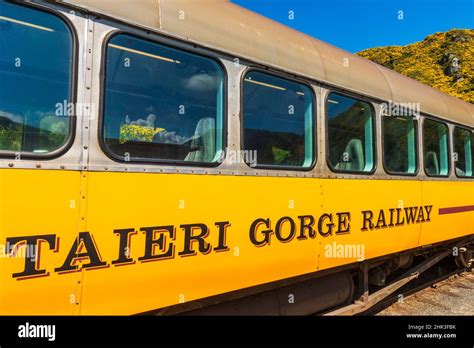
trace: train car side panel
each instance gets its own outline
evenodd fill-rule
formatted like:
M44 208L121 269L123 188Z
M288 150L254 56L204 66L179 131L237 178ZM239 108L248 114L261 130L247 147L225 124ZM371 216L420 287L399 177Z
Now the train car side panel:
M417 247L420 231L420 224L407 219L406 210L411 214L414 209L425 209L421 203L421 185L420 181L362 180L329 180L322 180L323 186L322 204L326 212L351 212L350 232L340 236L336 233L330 237L320 240L319 269L327 269L351 262L358 261ZM338 251L342 256L338 258ZM351 252L355 253L351 259Z
M297 239L300 232L298 215L319 213L320 188L318 180L311 180L300 178L257 178L253 177L177 174L125 173L97 173L90 173L87 229L93 232L102 256L110 265L108 269L85 272L82 314L97 314L101 313L126 314L141 312L197 299L255 285L316 271L318 248L317 238ZM274 232L278 221L283 217L290 217L295 223L295 235L286 242L278 240ZM118 258L121 251L119 241L119 230L130 230L129 257L133 262L110 263ZM192 235L203 235L206 244L201 245L195 240L190 244L184 240L187 229L192 229ZM291 222L287 219L281 222L281 239L289 239L291 232ZM225 229L225 241L219 242L219 229ZM154 241L152 248L147 247L146 239L147 233ZM251 240L252 228L254 241L262 246L256 246Z
M469 182L423 181L423 200L424 204L433 204L432 224L423 224L420 241L420 245L426 245L444 240L451 239L474 233L474 184Z
M80 171L29 170L15 169L13 170L0 170L0 233L4 254L0 259L0 313L11 315L30 315L34 314L51 315L71 315L78 312L81 286L81 272L58 273L54 268L61 268L78 234L81 199L79 194L80 180Z

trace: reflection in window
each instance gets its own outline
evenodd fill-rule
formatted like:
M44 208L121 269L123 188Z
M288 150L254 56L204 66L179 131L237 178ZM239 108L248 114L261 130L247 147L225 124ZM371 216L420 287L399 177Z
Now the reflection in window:
M243 134L244 150L249 151L255 151L257 160L257 166L278 166L307 168L312 166L314 142L313 135L314 120L313 109L313 96L309 88L304 85L274 76L255 71L251 71L245 75L243 87Z
M445 124L428 119L426 119L423 124L424 160L424 166L426 174L430 176L445 176L449 174L449 161L448 128Z
M413 117L383 116L383 147L385 168L388 173L397 174L415 174L417 171L417 122Z
M328 161L331 168L337 171L360 172L371 172L375 167L374 156L374 116L372 107L367 103L362 101L335 93L331 93L328 98L326 106L327 112L328 138Z
M223 139L223 72L219 65L213 60L127 35L116 35L109 42L107 46L103 140L110 151L123 160L132 160L206 162L215 162L219 156Z
M0 7L0 151L18 153L48 153L60 148L67 140L70 130L70 120L67 106L71 101L72 59L73 45L71 33L66 23L52 14L7 2L1 0Z
M455 163L456 175L460 177L470 177L474 176L473 166L474 146L474 136L472 132L466 129L455 127L453 136L454 140L454 159Z

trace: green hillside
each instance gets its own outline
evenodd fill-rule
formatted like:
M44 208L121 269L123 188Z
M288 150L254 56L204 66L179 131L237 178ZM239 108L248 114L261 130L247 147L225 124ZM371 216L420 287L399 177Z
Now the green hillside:
M436 33L428 36L423 41L403 46L391 46L366 49L356 54L360 56L375 62L395 71L424 83L458 98L474 104L474 30L453 29L447 32Z

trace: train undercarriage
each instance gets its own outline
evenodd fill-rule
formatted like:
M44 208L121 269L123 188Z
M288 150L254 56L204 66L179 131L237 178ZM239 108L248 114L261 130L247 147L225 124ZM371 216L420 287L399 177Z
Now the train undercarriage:
M395 295L401 290L430 277L440 276L444 273L471 269L474 262L474 236L471 236L418 248L329 270L229 293L191 302L184 305L173 306L147 313L157 315L313 315L317 314L330 315L350 315L363 314L383 300Z

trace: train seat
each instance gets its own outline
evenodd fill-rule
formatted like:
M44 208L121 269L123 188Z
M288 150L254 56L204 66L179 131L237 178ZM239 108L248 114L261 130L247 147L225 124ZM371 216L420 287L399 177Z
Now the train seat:
M185 161L206 162L211 162L215 154L215 119L207 117L199 120L196 126L195 132L191 140L190 151L186 157L185 156Z
M426 153L425 162L425 169L427 174L430 175L439 175L440 171L438 158L436 153L432 151L430 151Z
M362 171L364 168L364 157L362 141L359 139L351 139L347 145L344 152L342 158L344 160L336 165L336 169L343 170Z

